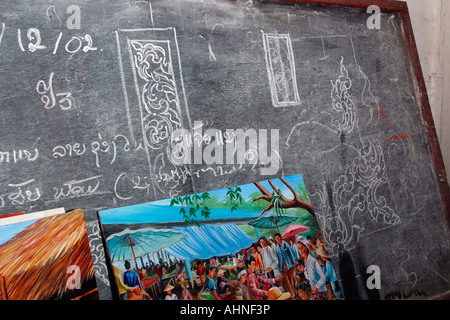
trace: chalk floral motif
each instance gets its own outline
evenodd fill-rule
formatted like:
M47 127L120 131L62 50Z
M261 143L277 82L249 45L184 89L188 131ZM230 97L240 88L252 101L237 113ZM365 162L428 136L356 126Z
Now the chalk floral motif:
M178 110L180 105L171 60L167 55L167 51L163 47L144 40L132 40L130 43L133 50L133 58L134 66L140 79L144 81L141 91L141 99L146 113L143 117L144 128L148 146L153 149L161 149L166 147L174 130L181 127L181 122Z

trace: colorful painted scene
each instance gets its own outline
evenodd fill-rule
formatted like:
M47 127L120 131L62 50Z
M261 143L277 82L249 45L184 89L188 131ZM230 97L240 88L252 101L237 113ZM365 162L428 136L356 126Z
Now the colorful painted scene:
M99 212L100 223L106 238L107 250L117 284L117 297L123 300L325 300L342 299L341 291L311 204L301 174L233 187L132 206L107 210Z
M46 212L39 218L32 213L12 216L0 219L0 300L98 300L98 290L94 275L93 263L90 250L83 212L79 210L69 212L62 212L47 214Z

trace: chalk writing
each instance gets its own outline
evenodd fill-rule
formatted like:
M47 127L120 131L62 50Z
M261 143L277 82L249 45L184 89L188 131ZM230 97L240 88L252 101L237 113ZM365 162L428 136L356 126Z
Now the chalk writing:
M114 185L114 193L117 198L121 200L129 200L138 195L134 190L139 191L147 196L149 196L155 183L166 185L178 186L186 183L190 177L194 177L198 178L206 174L212 174L214 177L230 175L240 171L245 170L244 165L240 164L239 166L234 165L226 166L207 166L197 170L191 170L184 166L174 167L175 169L164 172L160 172L157 174L152 174L144 176L122 172L116 179ZM169 191L170 196L177 196L182 193L173 186Z
M14 206L18 205L22 205L26 203L31 203L36 201L40 199L41 195L41 190L37 187L32 186L36 179L31 179L24 182L18 183L9 183L8 187L12 189L11 191L0 195L0 208L11 205Z
M112 140L110 145L107 141L101 141L102 139L101 135L99 134L98 133L99 140L102 142L97 141L93 141L91 144L91 149L93 154L94 153L95 154L96 166L99 167L99 152L108 153L109 153L112 148L113 157L110 163L110 164L114 163L115 159L116 159L118 147L116 143L116 139L122 138L125 142L125 144L123 148L124 151L129 151L129 142L127 138L125 136L121 135L116 135L114 139ZM110 150L111 145L113 146Z
M65 46L65 50L69 53L74 53L78 52L82 47L82 52L94 51L98 49L95 47L93 47L93 43L92 39L90 35L86 34L84 37L74 36L67 42ZM83 46L83 41L86 41L87 45Z
M71 108L76 106L76 101L72 96L71 92L66 92L54 93L53 84L54 73L52 72L49 77L48 82L41 80L37 81L36 90L41 96L41 100L44 104L44 109L52 109L57 105L63 110L70 110Z
M74 156L80 156L85 154L86 152L86 144L80 145L79 143L75 143L73 144L59 145L53 148L53 157L56 158L63 157L67 155L71 157Z
M103 139L101 134L98 132L98 141L97 139L89 143L70 143L63 145L58 145L53 148L53 158L84 156L87 158L93 157L95 160L96 168L101 166L100 160L104 154L113 157L108 164L113 164L120 153L130 151L130 143L127 137L121 134L115 135L113 139L109 141L107 139ZM132 151L138 150L140 148L138 147Z
M71 198L88 196L92 195L96 192L100 185L100 181L101 175L97 175L99 176L94 176L86 179L78 180L73 180L63 183L63 187L54 187L54 199L57 200L61 198Z
M25 149L14 150L12 151L0 151L0 163L16 163L22 161L35 161L39 157L39 153L38 149L34 149L30 151Z
M30 28L27 32L27 38L29 39L30 43L28 44L28 48L30 52L34 52L37 50L42 50L46 48L46 46L45 45L41 45L41 39L40 32L38 29L34 28ZM35 43L32 43L33 40L35 40Z
M257 130L250 128L246 130L238 129L227 129L224 135L221 130L210 128L202 135L202 121L194 121L193 137L186 129L178 129L174 131L171 143L172 149L172 162L178 164L192 164L192 160L191 153L193 153L194 163L199 164L204 163L208 165L214 164L221 164L248 163L256 165L258 161L265 165L270 165L270 167L261 168L261 174L266 175L270 175L276 173L279 168L278 156L279 134L278 129L271 129L270 148L268 142L267 129L261 129ZM202 142L207 145L202 152ZM247 138L249 143L247 149L246 142ZM222 147L227 143L226 149ZM193 144L193 150L190 149Z
M64 48L67 53L72 54L79 52L83 52L86 53L90 51L95 51L99 49L94 46L94 42L92 38L88 33L83 36L71 36L68 40L67 38L63 40L64 35L63 32L59 32L54 42L52 54L57 54L61 41L65 42ZM29 28L26 34L28 41L27 47L29 52L33 53L39 51L44 51L49 48L42 43L42 38L40 30L36 28ZM17 30L17 39L19 47L22 52L26 52L22 35L22 31L19 27ZM4 26L1 34L3 37L4 30Z

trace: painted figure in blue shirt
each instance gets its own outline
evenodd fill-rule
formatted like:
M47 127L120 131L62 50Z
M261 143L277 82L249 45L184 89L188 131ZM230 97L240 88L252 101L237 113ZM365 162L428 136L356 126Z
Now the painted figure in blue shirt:
M337 278L332 264L330 260L329 259L329 255L323 247L319 247L317 251L317 255L318 255L317 259L323 270L326 276L327 282L328 283L330 283L333 292L332 297L334 295L333 299L336 298L342 298L342 297L338 283L338 279Z
M295 261L297 261L299 258L297 247L295 245L293 240L291 239L290 238L289 243L291 250L294 260Z
M131 269L131 265L129 261L125 261L125 264L124 264L126 271L123 276L123 280L126 285L133 288L137 286L139 286L140 289L143 289L142 288L139 277L136 271L135 271Z
M298 250L299 254L303 260L305 265L305 276L309 281L312 288L312 294L319 294L325 298L327 290L326 285L326 276L321 267L319 263L314 257L309 254L309 250L310 244L304 237L301 236L296 238L296 243Z
M286 241L282 240L281 236L278 232L275 237L276 243L277 241L276 251L277 253L281 271L285 271L284 269L283 262L282 258L284 258L286 265L287 269L290 269L295 266L295 262L296 262L292 253L291 247L289 245Z
M276 251L277 251L278 258L283 277L283 286L285 290L290 293L293 298L296 294L295 289L296 280L295 277L295 268L296 261L293 256L291 248L287 242L282 239L281 235L278 233L274 236L277 243Z
M216 283L213 279L216 271L216 267L214 265L210 264L206 269L206 273L205 271L206 276L204 288L205 290L209 290L210 293L214 296L216 300L221 300L218 294L218 288Z

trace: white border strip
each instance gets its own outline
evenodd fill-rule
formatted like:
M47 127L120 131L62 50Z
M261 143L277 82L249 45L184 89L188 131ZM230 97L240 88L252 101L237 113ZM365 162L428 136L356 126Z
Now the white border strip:
M5 218L1 218L1 215L0 218L0 227L2 226L14 224L23 222L27 221L40 219L54 215L65 213L65 209L63 208L56 208L54 209L53 209L42 211L27 214L27 213L16 216L9 217Z

